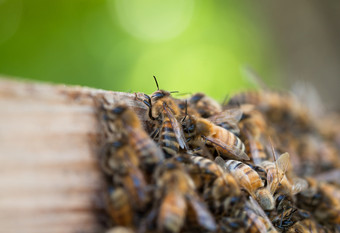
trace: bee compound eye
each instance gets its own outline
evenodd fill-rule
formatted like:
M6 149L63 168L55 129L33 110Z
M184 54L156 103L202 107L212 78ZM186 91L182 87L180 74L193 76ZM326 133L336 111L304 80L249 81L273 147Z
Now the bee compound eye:
M113 115L114 114L119 115L123 113L125 111L126 107L124 106L118 106L116 107L112 110Z
M113 142L112 145L114 148L118 148L122 147L122 143L119 141L115 141L117 142Z
M280 202L281 201L286 197L284 195L280 195L277 200Z
M238 202L239 201L239 197L232 197L231 200L231 204L234 204Z
M196 103L202 99L204 95L202 94L197 94L193 96L192 96L190 100L190 102L195 103Z
M164 97L164 94L160 92L157 92L153 94L152 97L153 98L158 99Z

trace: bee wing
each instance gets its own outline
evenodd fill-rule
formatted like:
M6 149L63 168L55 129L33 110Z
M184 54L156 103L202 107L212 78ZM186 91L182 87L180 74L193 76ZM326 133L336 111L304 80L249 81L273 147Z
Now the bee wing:
M250 196L249 201L246 201L246 210L251 211L252 211L257 215L264 219L265 223L264 225L261 221L261 223L257 225L258 230L262 233L267 232L277 232L269 219L263 210L258 203L254 198ZM249 217L252 218L248 211L247 214L249 214Z
M217 164L221 167L222 167L224 171L228 171L227 170L226 166L225 161L222 157L218 156L215 158L216 165Z
M169 117L172 127L173 127L176 138L181 148L184 149L188 150L188 148L183 131L182 127L179 123L175 117L171 112L166 106L167 105L163 105L164 108L168 117Z
M239 108L231 108L233 109L228 109L221 112L215 115L208 118L209 120L217 125L221 124L222 123L226 123L237 133L241 132L237 124L240 120L242 116L243 113L241 109Z
M228 109L221 112L207 119L217 124L221 123L226 122L232 125L237 125L241 118L243 113L241 109L239 108L231 108L233 109Z
M276 160L275 165L276 163L276 174L267 174L267 180L269 189L272 194L275 192L280 183L284 177L288 167L289 163L289 155L287 152L283 154ZM265 160L264 164L266 162Z
M256 143L254 137L247 131L249 130L244 130L244 134L245 133L248 140L248 145L249 143L251 157L253 161L256 166L260 166L263 159L260 156L257 148L256 147Z
M221 147L221 148L235 156L237 159L244 160L249 160L249 158L247 154L239 149L233 146L228 145L223 142L220 140L216 138L209 137L205 137L203 138L210 142L216 145L217 146Z
M294 178L293 181L292 191L292 195L294 195L307 189L308 187L308 183L305 179L299 178Z
M283 154L278 158L276 162L277 164L278 169L283 173L283 175L285 174L287 170L289 165L289 160L290 162L289 157L290 159L289 152L288 154L287 152Z
M204 202L200 201L197 197L191 195L186 197L189 204L189 208L192 208L193 211L196 216L196 219L200 226L204 227L206 230L211 231L216 231L217 228L216 223L213 217L206 206Z

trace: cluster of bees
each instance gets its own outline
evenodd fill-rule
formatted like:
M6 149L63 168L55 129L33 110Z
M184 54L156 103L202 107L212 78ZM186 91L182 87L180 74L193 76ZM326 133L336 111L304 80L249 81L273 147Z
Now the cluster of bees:
M337 172L340 167L339 150L340 146L333 131L324 129L316 124L306 109L289 94L263 90L246 91L231 97L228 102L222 105L202 93L195 94L186 99L175 99L169 91L159 90L156 78L157 90L150 95L135 93L135 100L147 106L147 121L142 123L133 109L124 104L110 104L104 100L100 103L99 109L104 137L104 141L100 157L101 166L107 178L106 209L110 220L109 233L151 232L340 232L340 186L336 176L332 179L328 173Z

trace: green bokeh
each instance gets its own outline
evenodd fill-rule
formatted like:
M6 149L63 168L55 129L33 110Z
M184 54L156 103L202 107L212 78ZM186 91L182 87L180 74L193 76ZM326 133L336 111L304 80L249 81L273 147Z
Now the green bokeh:
M83 85L117 91L138 91L150 93L156 89L152 76L157 75L161 88L183 92L204 92L220 100L229 92L250 85L242 77L240 69L243 65L248 64L268 78L275 68L271 43L267 35L264 25L254 12L251 6L242 1L206 1L202 0L180 1L163 1L164 6L155 0L140 1L136 0L125 0L124 4L120 4L122 0L60 0L56 1L36 0L0 0L0 74L58 83Z

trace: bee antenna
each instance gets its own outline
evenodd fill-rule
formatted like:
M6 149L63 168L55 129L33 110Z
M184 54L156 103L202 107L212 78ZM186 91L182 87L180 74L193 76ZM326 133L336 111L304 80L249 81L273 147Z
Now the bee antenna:
M170 91L170 93L179 93L179 91Z
M182 120L183 123L184 121L188 115L187 108L187 100L185 100L185 116Z
M159 86L157 80L155 76L153 76L154 79L156 83L157 89L158 90L159 90Z
M226 95L222 103L222 107L226 106L227 105L227 101L229 98L229 94L226 94Z
M282 213L280 222L280 226L279 226L281 229L283 221L283 217L285 209L285 208L284 206L284 211Z
M275 164L277 175L277 179L279 177L278 173L278 169L276 156L273 144L270 135L268 138L270 142L273 156Z

